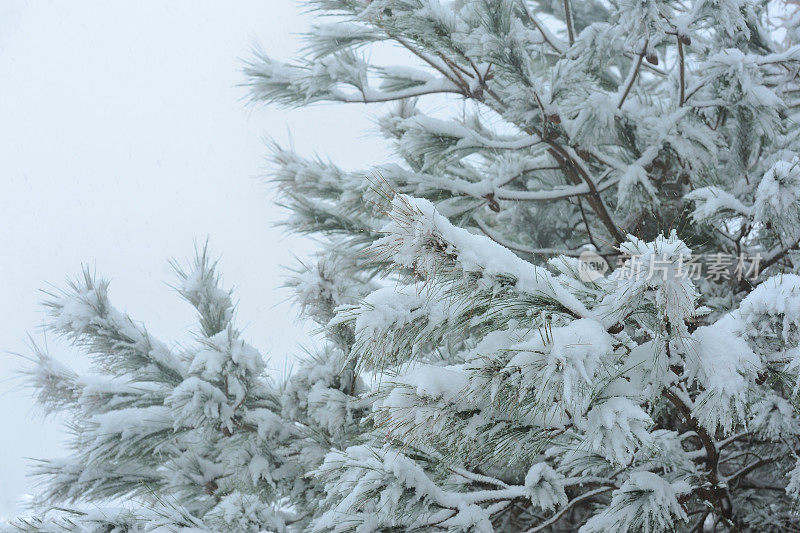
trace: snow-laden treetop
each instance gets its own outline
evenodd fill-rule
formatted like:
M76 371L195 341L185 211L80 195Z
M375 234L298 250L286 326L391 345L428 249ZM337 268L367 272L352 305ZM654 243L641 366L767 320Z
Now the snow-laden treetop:
M111 306L107 283L88 275L48 300L52 328L93 358L94 372L81 376L40 352L30 375L42 407L65 415L74 442L71 456L38 464L43 483L39 506L10 525L24 531L243 531L473 531L546 532L797 531L800 493L800 253L800 17L791 4L742 0L316 0L303 3L318 15L301 58L287 64L259 52L245 67L254 101L297 107L327 102L369 104L395 156L377 168L355 171L274 145L272 178L289 213L287 229L320 238L320 252L293 269L289 281L302 314L320 325L317 346L289 376L268 376L264 359L235 326L235 306L204 250L189 269L177 266L179 294L199 312L196 342L178 347L154 339L143 326ZM405 57L398 67L381 60Z

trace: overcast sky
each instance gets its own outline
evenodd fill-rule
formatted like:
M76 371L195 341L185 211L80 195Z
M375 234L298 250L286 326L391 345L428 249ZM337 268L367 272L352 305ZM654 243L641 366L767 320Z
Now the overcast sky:
M304 330L280 285L283 266L308 253L312 245L273 226L284 214L271 204L273 195L260 177L266 169L264 136L286 143L291 139L300 153L326 155L347 167L362 168L386 158L381 142L368 139L374 112L361 107L323 106L291 111L247 106L240 68L255 41L275 57L288 58L300 47L298 36L308 25L298 3L290 0L180 1L1 0L0 5L0 407L0 517L19 511L20 496L33 490L25 475L28 457L60 456L63 437L56 422L43 419L33 408L29 393L13 377L24 361L9 352L29 353L26 334L43 343L40 289L77 275L84 263L111 280L111 296L116 305L147 325L152 333L166 341L184 337L193 325L193 312L165 283L173 280L166 259L190 257L194 242L209 239L212 250L221 257L221 267L226 284L235 286L240 303L238 315L247 337L280 369L304 339ZM78 368L86 365L71 349L46 338L51 351Z

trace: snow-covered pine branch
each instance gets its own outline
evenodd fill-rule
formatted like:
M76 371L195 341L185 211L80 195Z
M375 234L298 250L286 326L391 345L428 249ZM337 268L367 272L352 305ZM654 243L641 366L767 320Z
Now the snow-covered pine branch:
M178 267L178 292L198 311L198 337L186 347L169 347L109 303L107 283L88 275L48 300L52 327L93 359L93 372L78 374L38 349L28 377L44 410L64 415L73 438L72 455L37 465L44 483L33 514L13 521L11 531L359 531L645 531L796 531L800 526L800 415L800 231L800 15L794 3L712 0L310 0L306 6L319 15L300 57L285 63L258 51L244 68L254 101L293 107L325 102L370 104L395 157L375 167L356 171L272 145L272 181L288 214L287 229L319 238L319 251L291 269L288 281L301 314L321 327L319 343L276 385L261 356L235 326L235 305L204 250L189 267ZM584 254L609 261L606 271L587 274ZM399 66L382 60L387 46L406 54Z

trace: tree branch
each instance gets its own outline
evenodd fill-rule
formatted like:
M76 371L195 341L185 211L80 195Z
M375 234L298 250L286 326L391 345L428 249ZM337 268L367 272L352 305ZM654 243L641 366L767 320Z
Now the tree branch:
M503 200L516 201L549 201L589 195L593 193L591 186L586 183L581 183L577 185L569 187L564 186L560 187L556 187L550 190L530 191L520 191L503 188L496 188L493 194L495 198ZM616 184L619 180L615 178L600 183L598 187L595 188L594 193L598 193L606 190Z
M677 45L679 60L679 79L680 85L679 106L683 106L685 99L685 60L683 46L680 35L677 38Z
M530 21L539 31L542 35L544 39L559 55L563 55L566 52L566 48L558 40L543 24L539 22L530 10L525 0L520 0L521 5L525 11Z
M796 248L800 245L800 238L791 244L782 248L777 249L771 253L761 262L760 266L760 270L762 271L771 266L777 262L781 259L790 251Z
M701 495L710 502L713 500L717 512L728 520L732 519L732 509L729 495L727 489L720 482L718 471L718 464L719 454L713 439L692 414L690 409L676 393L668 388L664 388L661 395L675 406L686 422L696 433L706 451L704 461L706 465L708 478L711 488L699 488Z
M439 79L428 82L419 86L399 91L386 92L365 88L358 94L352 94L341 91L337 91L332 93L338 101L345 103L380 103L408 99L428 95L447 93L454 94L464 94L457 86L449 85L449 80Z
M621 109L635 81L642 64L647 45L646 42L640 54L639 54L629 72L627 78L623 84L624 90L621 95L618 102L617 108Z
M533 255L549 255L553 256L562 255L570 257L579 257L583 250L574 250L550 248L532 248L517 244L510 243L486 225L483 221L476 217L473 218L480 230L488 237L497 243L512 250Z
M399 44L407 49L413 54L439 72L455 85L463 88L459 78L454 76L454 74L435 62L425 54L417 50L403 39L387 32L387 35L392 39L398 42Z
M722 479L725 483L729 484L733 481L750 473L757 469L780 459L784 456L779 455L765 458L762 458L732 474L732 475Z
M614 241L613 245L618 245L624 241L624 235L612 218L599 193L600 192L591 177L589 169L585 166L581 158L571 146L562 147L552 144L552 148L565 156L569 160L577 174L576 181L581 178L591 191L588 200L591 206L607 230ZM570 177L570 171L566 174Z
M574 26L571 9L570 0L563 0L564 9L565 13L565 21L567 28L569 41L570 45L573 45L575 40L574 30Z
M557 522L559 520L573 507L577 504L600 494L613 490L615 487L602 487L583 494L573 499L556 514L545 522L526 531L526 533L537 533L546 529Z

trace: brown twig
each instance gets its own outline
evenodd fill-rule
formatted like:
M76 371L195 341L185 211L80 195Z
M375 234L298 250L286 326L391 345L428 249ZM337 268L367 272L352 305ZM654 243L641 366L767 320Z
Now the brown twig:
M575 40L574 30L574 26L571 9L570 0L563 0L564 9L565 13L565 21L567 28L569 41L570 45L573 45Z
M679 73L680 87L679 106L683 106L685 99L685 60L683 46L680 35L677 39L677 45L679 60Z

